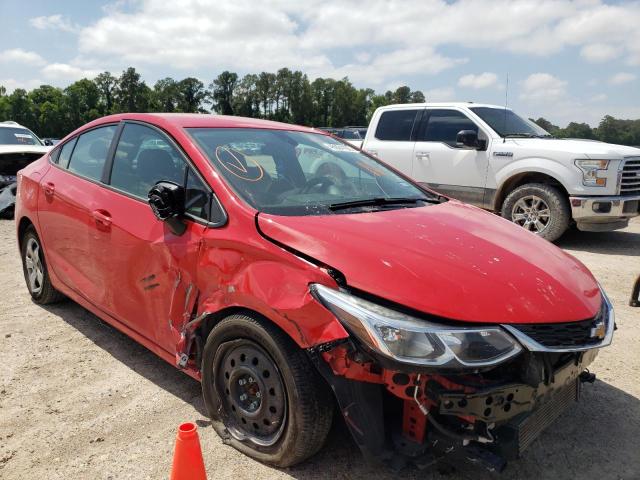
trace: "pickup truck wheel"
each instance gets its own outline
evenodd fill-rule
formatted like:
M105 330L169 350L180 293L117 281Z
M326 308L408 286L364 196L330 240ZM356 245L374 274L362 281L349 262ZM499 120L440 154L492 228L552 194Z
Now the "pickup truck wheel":
M561 237L567 229L571 219L570 208L565 195L556 187L545 184L525 184L512 191L506 198L502 207L501 215L515 223L549 241L554 241Z
M23 265L23 270L26 283L30 294L35 303L42 304L49 304L61 301L66 297L58 291L51 284L43 249L39 238L33 226L29 226L25 232L21 240L21 254Z
M279 329L258 317L236 314L225 318L213 328L209 335L203 352L202 369L202 385L204 401L215 429L225 442L256 460L280 467L287 467L301 462L317 452L322 447L331 426L334 406L331 392L303 350L296 345Z

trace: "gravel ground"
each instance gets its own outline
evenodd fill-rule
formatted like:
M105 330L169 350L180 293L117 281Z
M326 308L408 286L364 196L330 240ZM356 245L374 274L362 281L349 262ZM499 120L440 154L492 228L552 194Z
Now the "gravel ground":
M71 301L45 308L32 304L24 284L11 221L0 221L0 365L0 479L156 479L169 477L176 427L185 420L198 423L209 479L362 479L475 479L492 478L482 472L443 474L433 471L407 470L398 475L364 463L342 423L337 422L323 451L302 466L283 470L266 467L222 444L208 423L197 383ZM603 350L592 368L599 380L583 389L583 401L572 411L566 413L531 446L524 459L510 464L500 479L640 479L640 310L627 306L633 280L640 272L640 220L623 231L596 234L570 232L559 244L586 264L607 290L617 310L618 329L612 347Z

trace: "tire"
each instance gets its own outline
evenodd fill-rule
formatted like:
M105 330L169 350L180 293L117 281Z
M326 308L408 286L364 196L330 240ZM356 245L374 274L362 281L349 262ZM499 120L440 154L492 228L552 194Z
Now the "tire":
M519 225L549 241L554 241L561 237L568 228L571 220L570 206L566 197L557 187L545 184L526 184L515 188L506 198L501 209L501 216Z
M202 385L204 402L211 418L213 427L226 443L258 461L279 467L288 467L304 461L322 448L331 427L334 405L332 393L303 350L293 343L291 339L273 325L258 317L236 314L223 319L211 331L204 347L202 363Z
M29 226L26 230L21 240L21 255L23 266L23 271L28 290L32 298L35 303L44 305L59 302L65 298L63 294L59 292L52 286L44 253L40 240L33 226Z

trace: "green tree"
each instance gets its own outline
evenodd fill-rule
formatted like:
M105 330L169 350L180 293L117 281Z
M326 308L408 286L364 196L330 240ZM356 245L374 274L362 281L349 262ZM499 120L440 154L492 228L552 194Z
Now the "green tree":
M207 97L207 93L204 86L203 82L193 77L189 77L178 82L176 86L178 98L178 108L181 112L194 113L201 113L205 111L202 107L202 104Z
M66 130L71 131L90 121L100 117L99 104L99 100L100 96L98 88L94 82L85 78L75 82L69 86L64 90L65 98L64 106L65 104Z
M107 115L114 112L114 98L116 90L118 86L118 79L109 72L105 71L97 76L94 80L99 92L100 98L99 105L99 109L102 115Z
M147 111L150 102L151 90L141 78L140 74L136 72L135 68L131 67L124 71L118 80L118 84L114 96L115 105L118 111L123 112L142 112Z
M592 129L589 125L585 123L581 123L571 122L563 129L557 129L555 132L557 136L564 138L594 139L595 137Z
M238 80L237 74L229 71L223 71L210 85L212 104L216 112L225 115L233 115L233 105L234 101L233 96Z
M531 119L529 119L545 130L550 133L555 135L559 129L559 127L553 124L549 121L543 117L539 117L537 120Z
M152 100L152 107L155 111L162 112L172 112L176 111L179 101L179 95L176 81L169 77L158 80L153 87Z

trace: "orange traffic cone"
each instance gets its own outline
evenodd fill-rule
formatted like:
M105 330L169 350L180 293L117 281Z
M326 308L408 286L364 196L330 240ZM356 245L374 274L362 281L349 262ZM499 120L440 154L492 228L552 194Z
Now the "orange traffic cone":
M179 426L176 441L170 480L206 480L206 474L196 425L192 423L184 423Z

